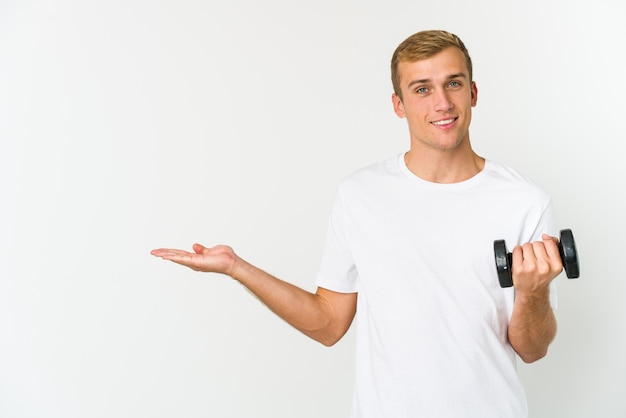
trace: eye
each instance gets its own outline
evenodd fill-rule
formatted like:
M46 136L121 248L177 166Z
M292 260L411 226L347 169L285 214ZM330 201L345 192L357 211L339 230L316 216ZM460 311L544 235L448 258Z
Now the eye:
M458 81L452 81L449 83L449 87L453 87L454 88L462 86L460 85L462 84Z
M424 94L428 93L428 88L426 87L420 87L415 90L417 94Z

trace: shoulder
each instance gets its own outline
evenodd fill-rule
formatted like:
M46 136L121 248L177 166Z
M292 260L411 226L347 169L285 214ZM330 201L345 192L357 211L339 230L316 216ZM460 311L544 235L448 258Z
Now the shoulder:
M341 180L340 185L340 189L350 189L366 187L367 188L374 188L378 185L386 183L398 177L401 173L398 161L402 154L396 154L385 159L360 168Z
M531 195L537 198L548 200L551 198L545 189L532 179L506 164L492 160L487 160L485 166L483 175L485 182L490 188L494 188L503 193L508 192L523 195Z

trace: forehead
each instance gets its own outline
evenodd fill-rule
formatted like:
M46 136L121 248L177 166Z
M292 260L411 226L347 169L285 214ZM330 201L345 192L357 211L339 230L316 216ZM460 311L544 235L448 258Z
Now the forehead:
M444 81L449 79L451 75L463 74L469 78L469 73L464 55L462 51L455 47L449 47L434 55L428 58L416 61L402 61L398 63L398 72L401 86L405 87L418 80L433 82Z

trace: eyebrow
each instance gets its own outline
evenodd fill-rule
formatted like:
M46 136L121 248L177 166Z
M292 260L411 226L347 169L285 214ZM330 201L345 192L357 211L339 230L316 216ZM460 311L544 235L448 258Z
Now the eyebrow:
M411 81L408 85L409 88L417 84L426 84L432 82L432 79L420 79ZM467 74L460 72L462 73L457 73L449 75L446 80L446 81L458 78L467 78Z

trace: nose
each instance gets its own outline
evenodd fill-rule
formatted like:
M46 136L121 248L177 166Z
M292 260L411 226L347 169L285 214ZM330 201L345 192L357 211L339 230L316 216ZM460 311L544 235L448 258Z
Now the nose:
M450 99L446 91L444 90L440 90L435 93L434 101L436 111L445 112L451 110L454 106L453 102Z

